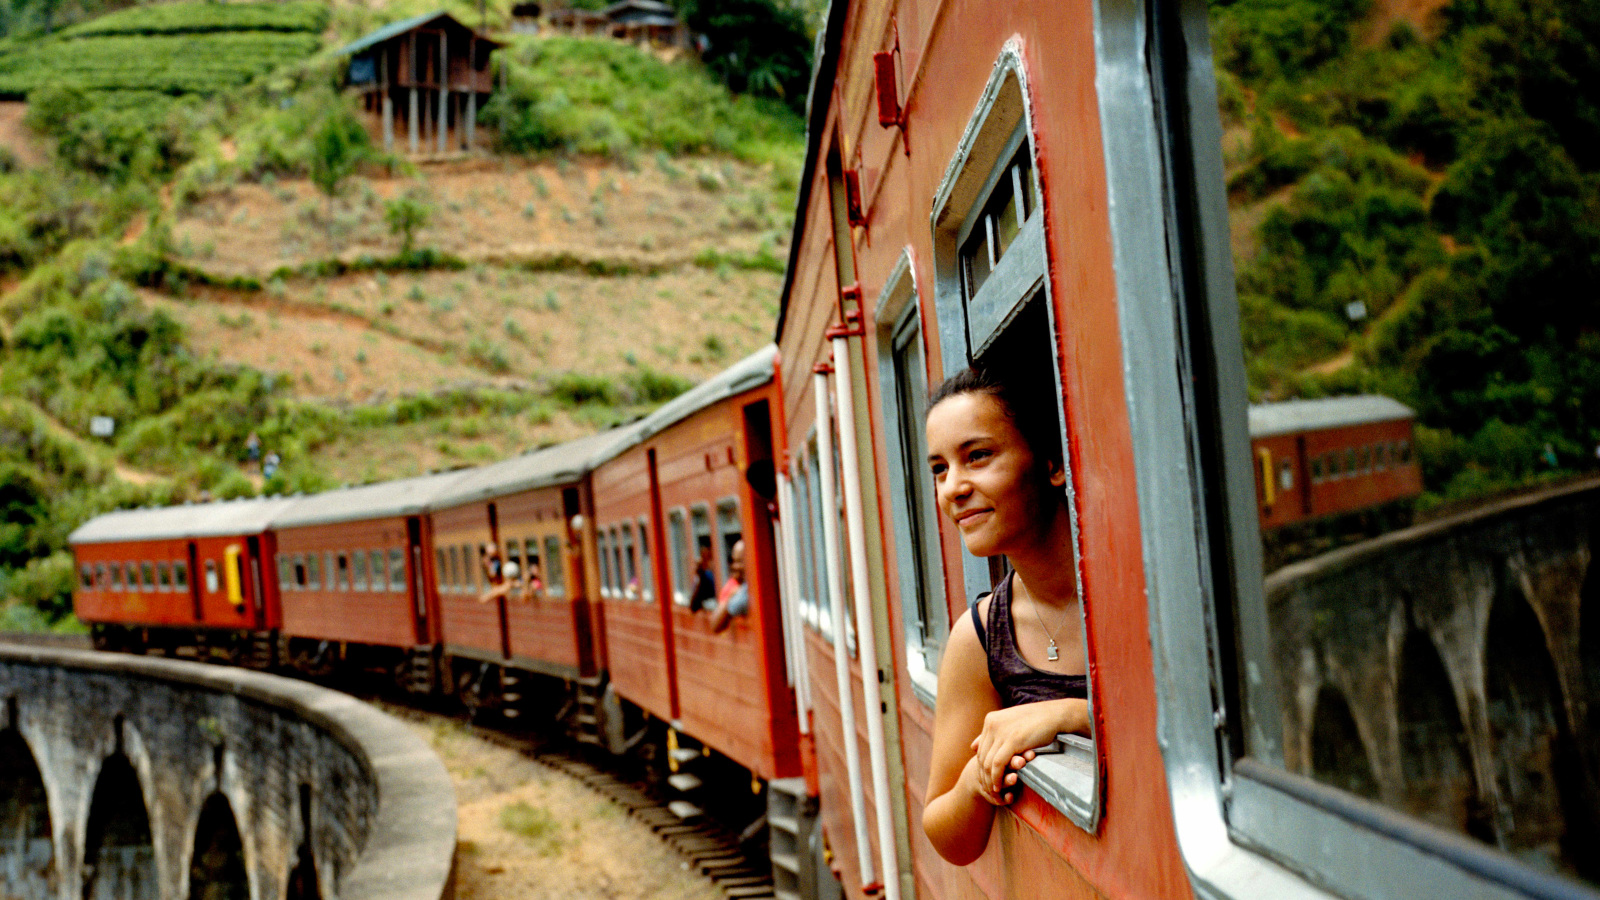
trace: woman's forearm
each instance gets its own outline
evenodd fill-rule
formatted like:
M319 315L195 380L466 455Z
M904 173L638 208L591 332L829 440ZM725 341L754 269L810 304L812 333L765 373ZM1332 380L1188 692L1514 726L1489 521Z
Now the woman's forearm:
M925 833L940 856L956 865L965 866L981 856L987 845L995 813L995 806L973 792L969 785L976 775L965 770L962 777L947 791L929 801L925 808L923 822ZM976 768L976 758L968 762L967 769Z

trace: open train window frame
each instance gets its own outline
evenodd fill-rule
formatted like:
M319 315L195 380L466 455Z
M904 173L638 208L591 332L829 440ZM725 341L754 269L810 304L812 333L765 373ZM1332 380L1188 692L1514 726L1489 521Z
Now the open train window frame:
M673 605L680 607L688 607L690 598L687 569L689 548L688 512L684 507L675 507L667 512L668 544L667 548Z
M648 522L646 518L640 517L635 522L639 551L639 599L646 603L654 603L655 595L655 573L652 561L652 554Z
M1356 897L1379 900L1415 897L1594 898L1594 888L1539 872L1483 844L1244 755L1239 733L1253 722L1238 698L1251 693L1258 709L1271 684L1249 654L1235 655L1234 640L1250 641L1265 600L1247 417L1246 377L1229 237L1220 122L1205 0L1098 3L1097 78L1128 408L1133 446L1161 741L1179 846L1197 897L1231 899ZM1325 478L1349 474L1333 454ZM1151 260L1151 248L1166 248L1165 266Z
M939 550L938 512L927 467L923 422L927 395L927 339L922 325L910 248L902 252L878 299L874 316L877 329L881 424L893 445L888 455L889 484L904 488L890 491L889 513L894 524L891 543L896 569L906 648L906 668L914 693L929 708L936 704L938 664L949 633L949 617L944 601L946 592Z
M940 380L950 377L1009 336L1019 319L1042 307L1048 325L1052 372L1059 422L1066 422L1060 373L1060 357L1045 235L1046 205L1034 135L1032 102L1028 73L1020 39L1013 38L1002 48L934 195L930 217L934 256L934 297L941 357ZM1078 827L1094 834L1102 812L1099 748L1092 736L1065 735L1060 742L1064 752L1041 757L1021 771L1023 782ZM1014 205L1032 197L1031 207L1018 211L1016 229L980 284L974 285L968 271L975 233L987 228L991 243L996 232L989 223L1008 196ZM996 576L990 560L974 557L962 544L959 554L962 595L970 598L990 590ZM1066 496L1073 520L1073 564L1081 559L1074 472L1063 426L1059 431L1066 468ZM1079 625L1087 638L1086 599L1079 574ZM1088 646L1090 722L1094 723L1093 654Z

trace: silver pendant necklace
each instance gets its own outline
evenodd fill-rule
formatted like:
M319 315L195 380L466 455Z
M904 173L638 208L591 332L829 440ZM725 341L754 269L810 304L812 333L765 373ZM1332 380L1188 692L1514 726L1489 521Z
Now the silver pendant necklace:
M1047 660L1052 662L1059 661L1059 654L1055 636L1070 618L1070 613L1064 616L1053 632L1046 626L1039 612L1037 601L1034 600L1029 593L1030 604L1041 627L1048 637Z

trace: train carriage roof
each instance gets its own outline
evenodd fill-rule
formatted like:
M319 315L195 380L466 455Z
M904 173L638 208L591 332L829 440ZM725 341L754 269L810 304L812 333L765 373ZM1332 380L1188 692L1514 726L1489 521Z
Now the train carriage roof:
M636 432L643 422L637 422L539 450L472 470L435 497L429 509L441 509L545 487L576 482L589 472L600 458L606 458L614 444L632 444Z
M333 490L305 497L272 522L274 528L290 528L413 515L426 511L433 500L453 485L476 471L470 469L453 471Z
M267 530L275 518L303 499L294 497L268 497L114 511L95 517L74 531L68 540L73 545L145 540L171 540L258 534Z
M701 410L729 397L769 382L774 376L774 364L778 352L776 344L768 344L732 365L727 369L668 402L640 421L632 440L614 445L594 461L599 464L620 454Z
M1414 419L1415 411L1394 399L1379 395L1359 395L1308 400L1299 400L1251 405L1248 411L1249 430L1252 438L1322 430L1366 424Z

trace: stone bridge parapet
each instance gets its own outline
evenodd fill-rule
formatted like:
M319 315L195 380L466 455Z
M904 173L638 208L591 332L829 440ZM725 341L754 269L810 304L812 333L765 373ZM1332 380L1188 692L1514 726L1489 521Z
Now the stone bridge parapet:
M438 757L406 727L363 702L313 685L253 671L118 654L0 645L0 895L21 900L205 900L248 897L252 900L439 900L453 896L456 807L453 787Z
M1266 579L1268 614L1286 768L1363 795L1451 830L1480 838L1546 867L1589 874L1600 829L1600 610L1600 565L1595 565L1595 540L1600 537L1600 482L1590 481L1499 502L1287 566Z

